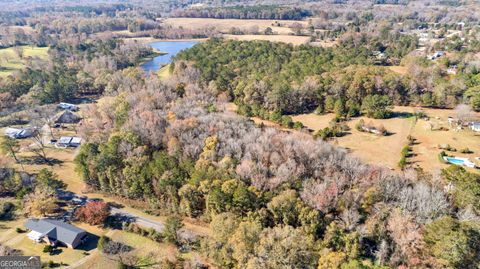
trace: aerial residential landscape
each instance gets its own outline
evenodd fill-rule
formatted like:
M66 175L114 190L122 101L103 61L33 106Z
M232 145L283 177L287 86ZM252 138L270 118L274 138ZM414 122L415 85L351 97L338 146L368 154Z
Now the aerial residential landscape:
M39 256L42 268L105 269L109 268L374 269L480 269L480 2L473 0L363 0L355 1L261 0L223 1L201 0L0 0L0 269L3 259Z

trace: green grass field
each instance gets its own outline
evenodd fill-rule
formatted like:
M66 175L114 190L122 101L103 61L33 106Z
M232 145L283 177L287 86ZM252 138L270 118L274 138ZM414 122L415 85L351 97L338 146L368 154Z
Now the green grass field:
M48 47L38 47L26 46L22 46L18 48L22 53L22 59L17 52L15 48L8 48L0 49L0 77L8 76L14 71L19 70L25 67L28 58L38 58L44 60L48 59Z

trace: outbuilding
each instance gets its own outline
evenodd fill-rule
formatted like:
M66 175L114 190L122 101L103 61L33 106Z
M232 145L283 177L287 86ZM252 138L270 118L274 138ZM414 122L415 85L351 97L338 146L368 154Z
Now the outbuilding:
M64 137L60 137L60 138L56 144L56 146L62 148L73 147L77 147L81 145L81 140L83 140L79 137L62 136Z
M470 125L470 126L472 130L476 132L480 132L480 122L475 122Z
M5 135L10 137L13 138L18 139L31 137L34 133L34 131L33 129L25 128L6 128L5 133Z

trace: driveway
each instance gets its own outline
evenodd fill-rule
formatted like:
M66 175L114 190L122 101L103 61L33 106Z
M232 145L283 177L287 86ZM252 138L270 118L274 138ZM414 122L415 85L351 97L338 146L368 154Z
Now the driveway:
M111 207L111 214L114 215L116 214L133 220L133 222L144 228L152 228L158 232L162 233L165 227L163 223L159 221L156 221L148 219L138 215L135 215L124 210L119 208Z

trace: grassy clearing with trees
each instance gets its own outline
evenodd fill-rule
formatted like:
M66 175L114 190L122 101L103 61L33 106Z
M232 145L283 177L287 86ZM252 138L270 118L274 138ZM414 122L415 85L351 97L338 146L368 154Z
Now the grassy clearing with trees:
M8 76L14 71L22 69L27 66L30 58L37 58L41 60L47 60L48 56L48 47L21 46L13 47L0 49L0 77Z

